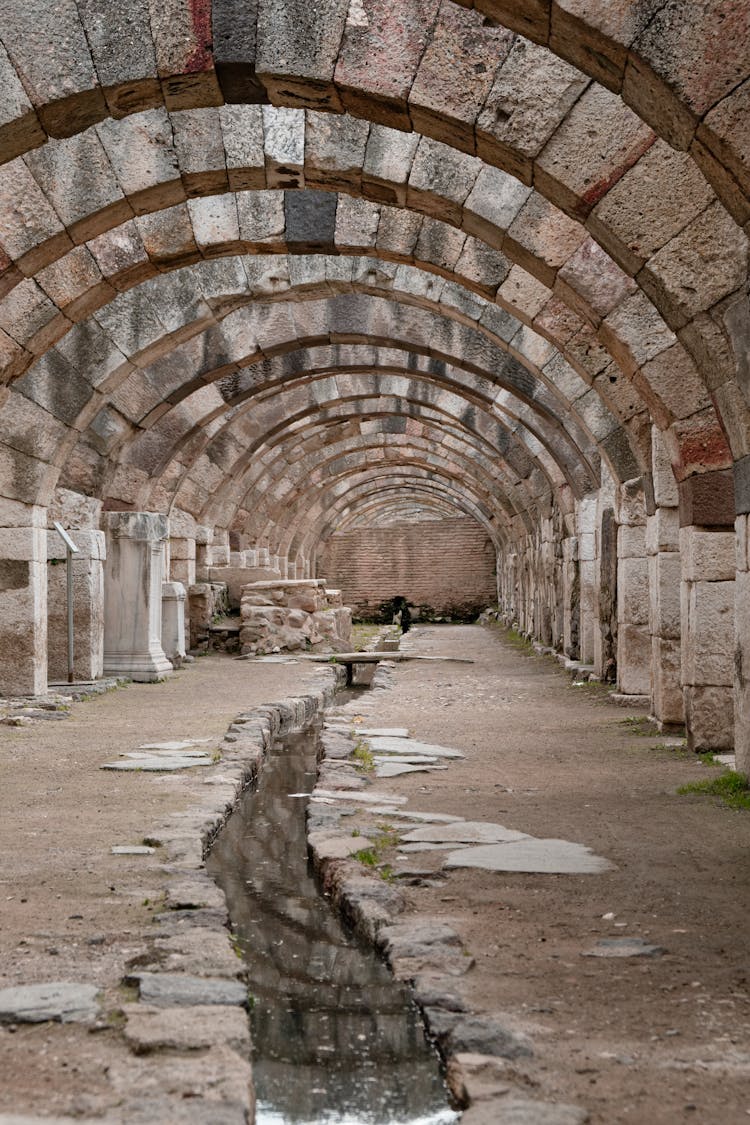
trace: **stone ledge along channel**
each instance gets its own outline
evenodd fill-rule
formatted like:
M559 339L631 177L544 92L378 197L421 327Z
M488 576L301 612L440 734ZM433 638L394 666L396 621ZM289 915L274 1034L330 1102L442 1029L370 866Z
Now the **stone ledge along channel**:
M207 866L226 896L232 927L246 963L251 1012L257 1125L446 1125L459 1119L450 1107L436 1052L427 1041L420 1015L407 985L397 982L382 959L343 926L315 879L308 853L305 797L316 783L321 715L309 726L275 741L262 771L212 845Z

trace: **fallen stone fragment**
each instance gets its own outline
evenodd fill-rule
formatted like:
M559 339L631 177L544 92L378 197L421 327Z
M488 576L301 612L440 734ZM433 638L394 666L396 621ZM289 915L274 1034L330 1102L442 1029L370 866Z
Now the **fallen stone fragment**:
M220 978L206 978L178 973L159 973L139 972L132 975L131 979L138 983L140 998L143 1002L161 1007L219 1005L246 1006L248 1001L247 989L244 984L237 981Z
M460 751L411 739L376 736L368 740L374 753L417 754L450 759L462 759L466 756Z
M444 826L429 826L417 828L401 837L403 843L420 842L429 842L451 844L455 842L466 843L501 843L532 839L528 834L499 825L487 822L460 821Z
M531 1043L527 1036L512 1030L493 1017L468 1015L463 1017L452 1026L445 1040L444 1046L446 1054L470 1053L512 1059L531 1057L533 1053Z
M238 1052L247 1053L250 1047L250 1037L247 1016L239 1007L223 1005L190 1007L182 1006L178 1009L157 1007L139 1003L126 1005L123 1010L127 1020L124 1031L125 1039L136 1054L144 1054L158 1050L196 1050L209 1048L217 1044L225 1044Z
M508 1082L508 1063L506 1059L480 1053L461 1052L448 1058L446 1077L450 1089L457 1102L462 1105L469 1105L508 1093L511 1088Z
M600 939L592 948L582 952L582 956L608 958L647 956L655 957L664 954L665 949L657 945L650 944L640 938L630 937Z
M154 847L145 845L113 845L110 850L112 855L149 855L154 854L156 850Z
M501 1097L473 1105L463 1113L461 1120L462 1125L585 1125L589 1120L588 1111L573 1105L529 1101L524 1099Z
M561 840L528 837L514 842L493 844L480 847L472 847L449 853L444 865L445 869L473 867L487 870L561 874L598 874L612 869L613 865L607 860L592 853L591 849L579 844Z
M98 1015L99 1006L96 1000L97 988L92 985L70 982L47 982L49 983L10 987L0 990L0 1023L35 1023L49 1021L66 1022L83 1022L94 1019Z

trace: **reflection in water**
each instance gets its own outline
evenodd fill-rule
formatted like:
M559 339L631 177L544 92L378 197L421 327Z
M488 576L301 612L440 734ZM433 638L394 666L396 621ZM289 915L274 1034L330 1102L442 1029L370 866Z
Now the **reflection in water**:
M257 1125L448 1125L458 1119L447 1103L435 1053L425 1041L422 1025L407 988L394 980L383 963L344 932L326 900L321 896L308 869L304 803L287 795L313 789L316 769L316 736L309 731L288 737L274 749L262 773L258 791L248 793L214 845L208 867L226 893L233 925L242 943L252 995L253 1069L258 1102Z

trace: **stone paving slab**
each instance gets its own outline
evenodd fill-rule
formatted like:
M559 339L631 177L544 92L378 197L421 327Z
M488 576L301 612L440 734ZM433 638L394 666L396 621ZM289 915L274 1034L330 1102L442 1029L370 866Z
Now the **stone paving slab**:
M98 1016L99 1006L96 1000L98 989L93 985L70 982L50 982L48 983L16 986L0 990L0 1024L19 1023L36 1023L49 1021L66 1022L86 1022Z
M444 864L445 869L473 867L494 871L559 874L599 874L613 869L613 865L607 860L594 854L589 848L569 841L528 837L514 842L491 844L450 853Z
M518 841L532 839L528 834L499 825L486 822L460 821L442 826L428 826L415 829L401 836L402 843L421 842L432 842L449 846L455 842L485 844Z
M184 1006L225 1005L247 1007L248 997L246 986L239 982L222 978L207 978L177 973L158 973L143 972L132 974L132 979L138 983L140 999L146 1003L160 1007L173 1006Z
M389 737L381 737L377 736L368 740L374 753L389 753L402 754L406 752L413 754L422 754L427 756L451 759L463 759L465 755L457 750L427 743L418 740Z
M240 1007L224 1005L166 1008L139 1003L126 1005L122 1008L127 1020L123 1035L136 1054L144 1054L156 1050L194 1050L212 1047L217 1044L225 1044L240 1052L250 1053L250 1036L247 1017Z
M658 945L648 943L639 937L622 937L620 938L607 938L597 941L593 947L582 952L582 956L603 958L648 957L660 956L666 951Z

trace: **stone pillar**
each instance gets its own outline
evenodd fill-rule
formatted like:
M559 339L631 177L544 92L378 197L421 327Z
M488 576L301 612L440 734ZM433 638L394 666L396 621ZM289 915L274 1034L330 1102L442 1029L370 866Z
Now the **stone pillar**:
M162 611L162 586L164 570L164 543L168 536L168 520L166 516L145 512L111 512L106 514L107 556L105 571L104 666L105 674L126 676L137 681L150 682L172 673L172 666L164 654L161 643Z
M195 565L195 583L208 581L209 575L209 568L214 565L213 548L213 532L211 528L197 525L195 543L196 548Z
M582 664L593 664L595 659L596 637L598 630L598 584L596 546L597 499L595 494L590 494L579 501L577 511L578 541L578 562L580 589L580 614L579 659Z
M580 629L580 584L578 564L578 537L570 536L563 541L563 653L570 659L578 659L580 651L579 643Z
M684 724L684 702L681 678L681 623L680 600L681 566L679 543L678 489L669 458L660 432L654 427L652 431L652 473L656 512L647 519L646 545L649 561L651 660L651 714L663 732Z
M78 553L72 556L74 607L74 678L79 681L95 680L103 675L104 597L104 562L106 557L105 536L103 532L89 529L70 529L70 537L78 548ZM66 548L60 536L54 531L49 531L47 537L48 583L48 679L53 682L67 682L68 668Z
M167 658L174 667L179 667L184 660L186 653L185 641L186 633L186 588L181 582L169 581L162 583L162 627L161 631L162 647Z
M21 695L41 695L47 692L47 610L46 509L9 500L0 500L0 628L0 694L4 696Z
M750 775L750 516L742 514L737 517L736 524L735 628L734 671L734 710L736 769Z
M196 583L196 539L191 537L174 537L170 536L169 545L170 566L168 572L171 581L181 583L187 587Z
M650 600L649 585L649 564L646 552L646 519L645 500L640 480L625 482L620 486L619 505L617 592L618 626L617 649L617 680L619 689L623 694L650 696L651 642L649 627Z
M726 530L708 530L701 527L687 526L680 529L680 546L682 566L681 605L682 638L681 667L689 750L697 751L729 751L734 745L733 716L735 628L735 534Z

